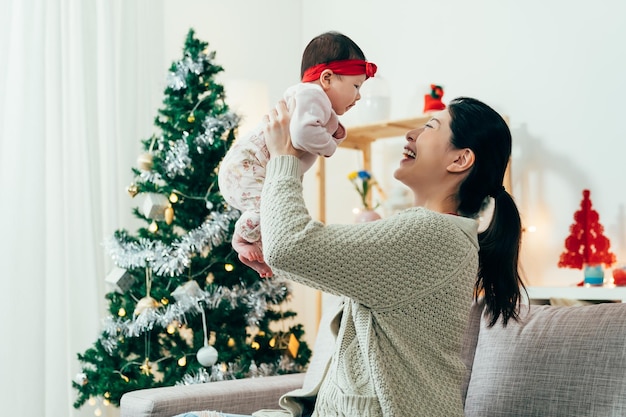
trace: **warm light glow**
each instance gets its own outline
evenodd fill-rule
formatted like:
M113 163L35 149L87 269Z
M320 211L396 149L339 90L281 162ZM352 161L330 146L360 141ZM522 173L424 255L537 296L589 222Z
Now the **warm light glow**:
M161 304L166 305L170 304L169 303L169 300L165 297L164 296L161 300Z
M360 209L355 207L355 208L352 209L352 213L356 215L360 213L361 210Z
M94 415L98 417L102 415L102 410L99 408L98 408L94 411Z
M269 342L269 346L272 348L274 348L276 345L276 338L272 338Z
M251 344L251 348L257 350L260 348L260 344L257 342L252 342Z
M182 356L184 357L179 358L177 362L179 366L184 367L182 366L186 366L187 363L186 356Z
M158 226L156 222L157 221L153 221L148 228L148 230L152 233L156 233L158 230Z
M174 334L176 328L173 324L169 324L166 329L167 333L170 334Z
M105 392L104 394L104 398L108 398L106 399L110 398L110 392Z
M230 347L234 347L235 345L235 341L232 337L228 339L227 346Z
M172 203L174 203L178 202L179 198L177 194L173 193L171 193L169 197L169 201Z
M110 405L110 401L106 399L103 400L103 404L104 406L108 406Z
M126 311L123 307L118 310L118 315L119 317L123 317L127 315Z
M225 264L224 267L227 272L232 272L234 270L234 266L231 264Z
M96 404L96 399L94 397L90 397L89 401L88 399L88 404L92 406L95 406Z

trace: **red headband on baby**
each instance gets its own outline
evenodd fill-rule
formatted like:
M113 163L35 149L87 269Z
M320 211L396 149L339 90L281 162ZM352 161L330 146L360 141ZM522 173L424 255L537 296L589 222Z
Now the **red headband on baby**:
M363 60L355 59L344 60L332 61L328 63L320 64L311 67L306 70L302 78L302 82L310 82L319 79L319 77L324 70L329 69L339 75L358 75L365 74L366 78L373 77L377 71L377 67L374 63Z

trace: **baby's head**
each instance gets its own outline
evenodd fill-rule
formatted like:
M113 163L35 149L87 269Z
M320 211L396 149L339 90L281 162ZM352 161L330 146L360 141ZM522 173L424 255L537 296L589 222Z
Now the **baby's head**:
M364 54L358 45L348 37L338 32L326 32L312 39L303 52L301 68L301 82L311 82L319 84L327 94L331 102L333 110L340 116L352 107L360 98L359 88L367 78L374 76L377 68L375 64L366 61Z

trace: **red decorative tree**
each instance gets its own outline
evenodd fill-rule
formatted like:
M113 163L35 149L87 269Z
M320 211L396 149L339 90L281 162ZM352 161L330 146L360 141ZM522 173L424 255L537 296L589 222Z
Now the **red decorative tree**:
M610 242L608 238L603 235L604 228L599 221L599 214L592 207L589 190L583 190L583 198L581 202L580 209L574 213L574 222L570 227L571 234L565 239L565 250L560 256L558 267L581 269L586 265L598 265L603 264L608 268L616 261L616 257L610 250Z

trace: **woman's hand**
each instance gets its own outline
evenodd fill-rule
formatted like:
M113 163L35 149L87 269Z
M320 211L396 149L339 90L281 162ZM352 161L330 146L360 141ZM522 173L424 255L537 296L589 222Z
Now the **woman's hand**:
M291 112L284 100L280 100L277 104L275 108L270 111L265 117L266 122L264 132L266 144L271 157L282 155L292 155L300 158L304 151L296 149L292 145L289 127Z

